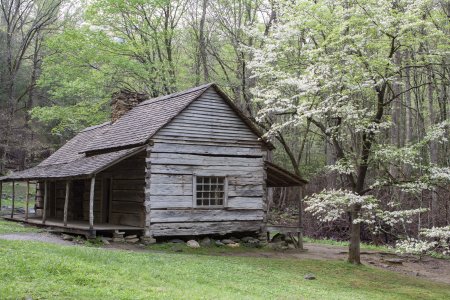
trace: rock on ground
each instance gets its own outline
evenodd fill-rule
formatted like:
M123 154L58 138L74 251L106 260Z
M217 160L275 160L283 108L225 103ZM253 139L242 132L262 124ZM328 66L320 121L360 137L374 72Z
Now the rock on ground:
M314 274L306 274L304 277L305 280L315 280L316 278Z
M244 237L240 240L245 243L246 243L250 241L256 239L250 236L245 236L247 237Z
M66 234L62 234L61 236L63 240L70 241L71 241L75 238L73 236Z
M200 248L200 244L196 241L194 240L190 240L186 242L186 245L191 248Z
M203 246L207 247L210 246L212 242L210 238L208 237L203 238L200 242L200 245Z
M229 244L234 244L235 242L233 240L229 239L223 239L221 242L226 245Z
M229 239L236 243L239 243L240 241L240 239L235 237L230 237Z

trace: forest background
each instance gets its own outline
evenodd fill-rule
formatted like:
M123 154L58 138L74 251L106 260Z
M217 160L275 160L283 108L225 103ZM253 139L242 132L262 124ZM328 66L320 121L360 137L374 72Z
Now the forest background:
M450 111L449 92L449 64L450 2L442 0L397 1L347 0L338 1L230 0L95 0L83 1L46 0L0 0L0 174L33 166L53 152L82 129L108 120L111 95L121 89L143 92L155 97L214 81L227 93L250 119L254 120L275 144L274 161L310 180L304 195L310 195L304 222L306 234L314 237L348 239L359 229L364 241L391 244L401 238L418 237L423 228L450 226L450 160L448 121ZM296 222L298 191L294 189L276 189L271 207L273 220L288 223ZM365 216L366 220L355 225L355 220Z

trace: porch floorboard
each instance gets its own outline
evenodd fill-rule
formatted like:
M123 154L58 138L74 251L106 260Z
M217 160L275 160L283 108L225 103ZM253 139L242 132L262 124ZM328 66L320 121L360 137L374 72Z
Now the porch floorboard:
M89 222L80 220L71 220L67 222L67 226L64 226L63 220L61 220L54 218L47 218L47 219L44 225L41 217L30 216L26 222L25 215L14 215L13 219L9 217L3 217L4 219L14 221L20 222L27 223L39 226L52 227L64 229L72 229L85 231L89 231ZM98 231L106 231L111 232L116 230L131 231L141 231L145 229L142 227L140 227L116 224L102 223L94 223L93 230Z

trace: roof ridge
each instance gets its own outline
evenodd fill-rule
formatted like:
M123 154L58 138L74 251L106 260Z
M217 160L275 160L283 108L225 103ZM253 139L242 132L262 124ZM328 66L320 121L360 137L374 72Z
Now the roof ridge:
M185 90L182 91L156 97L146 100L136 106L137 107L151 104L166 100L168 100L174 97L180 96L186 94L196 92L202 89L204 89L208 88L213 85L215 84L213 83L208 83L202 85Z

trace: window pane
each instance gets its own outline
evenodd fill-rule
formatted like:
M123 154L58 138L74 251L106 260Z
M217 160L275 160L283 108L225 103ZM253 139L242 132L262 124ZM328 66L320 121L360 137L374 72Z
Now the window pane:
M224 201L224 185L225 179L224 177L210 176L209 177L203 176L196 176L196 194L197 200L196 202L197 206L218 206L223 205Z

